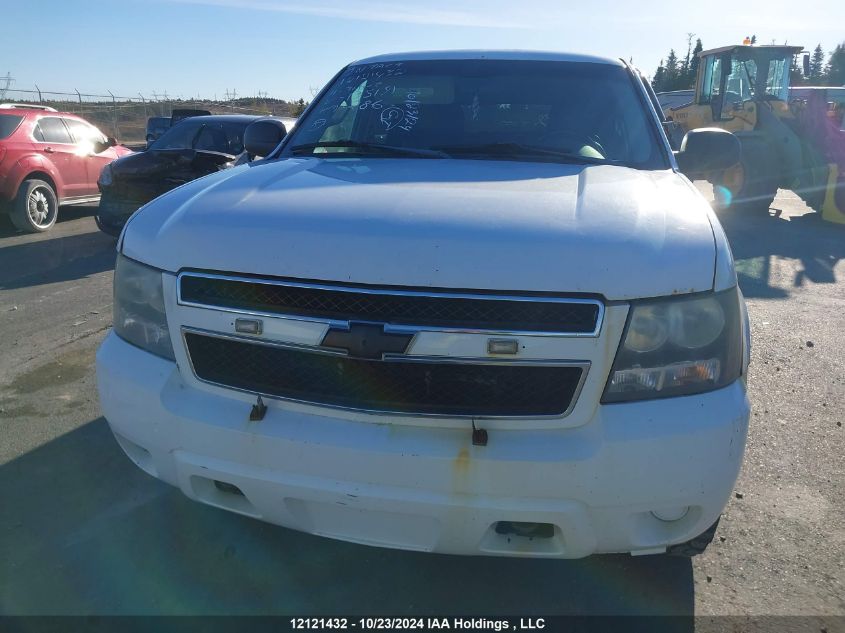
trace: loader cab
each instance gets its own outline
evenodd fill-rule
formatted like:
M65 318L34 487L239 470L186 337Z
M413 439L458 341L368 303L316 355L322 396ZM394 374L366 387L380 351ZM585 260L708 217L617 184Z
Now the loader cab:
M714 125L732 132L747 131L756 129L758 108L764 101L773 109L788 111L789 79L790 70L794 56L802 51L802 47L792 46L754 46L742 45L722 47L705 51L699 54L701 60L695 90L695 99L689 107L680 108L673 112L673 118L688 130L703 126Z
M737 46L702 52L697 91L697 103L710 105L714 121L730 119L736 111L743 110L746 102L776 100L786 103L788 99L789 74L793 56L801 51L801 47L769 46Z

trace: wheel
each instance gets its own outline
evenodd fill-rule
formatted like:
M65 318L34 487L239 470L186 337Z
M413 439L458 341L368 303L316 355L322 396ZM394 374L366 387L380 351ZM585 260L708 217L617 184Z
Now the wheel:
M675 545L669 546L666 553L671 556L684 557L692 557L703 553L714 538L717 527L719 523L719 518L717 521L704 532L698 536L686 542Z
M803 146L803 164L799 179L801 184L793 190L805 203L808 207L817 213L821 213L825 198L829 174L828 165L825 159L815 149Z
M29 179L22 182L11 208L10 217L13 223L19 230L31 233L48 231L55 223L58 213L58 202L55 192L49 183L36 179Z
M731 209L746 212L767 212L774 200L778 187L778 173L774 157L772 156L767 144L756 139L742 139L742 157L740 163L729 169L724 171L714 184L715 206L717 210Z

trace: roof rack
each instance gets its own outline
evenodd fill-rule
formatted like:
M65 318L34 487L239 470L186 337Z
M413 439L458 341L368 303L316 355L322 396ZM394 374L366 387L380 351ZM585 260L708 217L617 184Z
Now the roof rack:
M30 104L2 103L4 104L0 104L0 109L24 109L37 110L51 112L56 112L58 111L54 108L47 106L32 104Z

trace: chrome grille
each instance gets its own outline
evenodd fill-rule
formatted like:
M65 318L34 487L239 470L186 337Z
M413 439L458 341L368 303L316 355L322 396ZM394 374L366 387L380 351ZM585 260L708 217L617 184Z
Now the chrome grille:
M550 333L580 336L596 336L600 328L604 305L596 299L562 298L526 294L502 296L481 293L465 294L448 291L427 291L311 284L282 280L271 280L187 272L179 275L179 301L184 305L207 306L246 312L345 322L360 321L443 329Z

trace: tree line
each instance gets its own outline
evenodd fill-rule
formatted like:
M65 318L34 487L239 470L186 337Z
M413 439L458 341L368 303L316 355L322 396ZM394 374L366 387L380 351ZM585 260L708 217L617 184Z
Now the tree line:
M661 59L660 63L654 74L651 82L655 92L662 92L695 88L694 87L700 61L698 55L703 49L701 38L696 38L693 46L694 34L688 33L686 54L680 58L673 47L665 59ZM810 74L804 77L800 56L795 56L792 64L790 81L792 85L845 86L845 42L834 47L825 64L825 53L820 44L815 47L810 57ZM755 34L749 39L752 45L757 44L757 38Z
M819 43L810 55L810 72L808 77L803 78L796 84L813 85L840 86L845 87L845 41L835 47L829 56L826 65L824 61L825 54Z
M686 55L680 60L673 47L665 59L661 59L652 79L652 86L656 92L661 92L688 89L694 86L700 61L698 55L703 49L701 38L696 38L694 48L691 41L695 34L688 33L687 38L687 48Z

